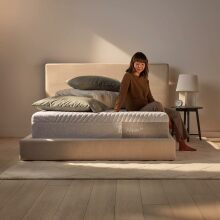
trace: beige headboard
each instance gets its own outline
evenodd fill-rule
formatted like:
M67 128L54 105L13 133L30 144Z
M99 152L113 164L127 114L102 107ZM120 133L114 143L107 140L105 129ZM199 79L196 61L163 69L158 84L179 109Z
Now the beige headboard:
M97 75L104 76L116 79L121 80L124 74L126 69L128 68L128 64L113 64L91 63L53 63L49 64L46 64L45 69L45 87L47 96L55 96L56 91L68 88L71 88L67 85L66 80L74 77L86 75ZM154 98L162 103L166 106L169 106L170 101L169 98L169 64L149 64L149 78L151 90Z

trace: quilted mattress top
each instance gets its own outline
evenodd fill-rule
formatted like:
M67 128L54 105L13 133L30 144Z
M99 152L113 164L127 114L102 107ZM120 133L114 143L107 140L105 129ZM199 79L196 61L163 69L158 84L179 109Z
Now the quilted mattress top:
M43 123L51 122L58 123L90 123L95 122L110 123L115 122L113 123L128 122L168 122L169 120L168 116L166 113L162 112L151 112L129 111L131 112L124 111L116 112L112 111L108 111L96 113L90 112L70 112L50 111L41 111L34 113L32 116L32 121L31 119L32 124L40 122Z

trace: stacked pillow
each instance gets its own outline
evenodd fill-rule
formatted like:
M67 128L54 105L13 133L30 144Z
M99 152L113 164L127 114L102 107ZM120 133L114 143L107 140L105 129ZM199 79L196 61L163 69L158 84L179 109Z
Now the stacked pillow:
M86 97L94 99L102 103L108 107L110 109L114 108L115 103L119 93L117 92L108 91L104 90L81 90L73 88L69 88L71 89L66 89L58 91L56 94L56 96L75 96Z
M97 112L103 111L114 108L115 103L118 96L119 95L120 83L119 81L107 77L97 76L81 76L68 80L67 84L73 88L58 91L54 97L49 97L38 101L32 104L37 108L42 110L61 111L86 112L90 111Z
M91 111L95 112L99 112L107 110L107 107L102 103L94 99L85 97L69 96L57 96L53 97L49 97L38 101L32 104L32 105L36 107L40 110L55 111L59 111L78 112L87 112Z
M119 92L120 86L120 82L117 80L111 78L100 76L79 76L81 77L76 77L67 81L67 84L72 87L76 89L85 90L102 90Z

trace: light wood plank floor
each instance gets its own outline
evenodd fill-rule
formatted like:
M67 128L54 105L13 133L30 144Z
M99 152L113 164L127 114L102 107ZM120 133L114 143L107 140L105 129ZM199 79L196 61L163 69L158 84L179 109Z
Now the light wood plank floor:
M56 220L60 219L83 220L109 220L113 219L120 220L142 220L146 219L155 220L166 220L170 219L189 220L198 220L202 219L213 220L220 220L220 180L19 180L0 180L0 220L14 219L17 220L22 219L29 220L47 219ZM18 139L0 139L0 172L5 170L19 159L18 152Z

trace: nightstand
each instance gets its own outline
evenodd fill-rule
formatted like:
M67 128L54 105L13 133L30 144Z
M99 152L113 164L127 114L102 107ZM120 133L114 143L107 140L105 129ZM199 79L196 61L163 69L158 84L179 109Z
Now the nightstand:
M184 124L186 127L187 131L189 135L199 135L200 141L201 139L201 131L200 127L199 112L199 111L197 110L202 109L204 108L200 106L182 106L178 107L172 107L176 109L176 111L184 112ZM198 129L198 133L194 134L191 134L190 131L190 112L194 112L196 113L197 125ZM189 142L189 138L187 138L188 143Z

